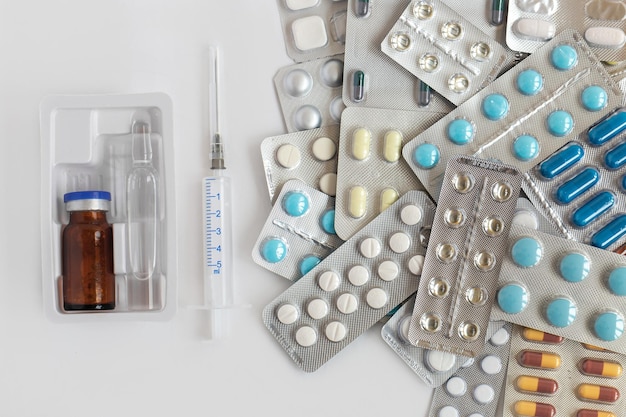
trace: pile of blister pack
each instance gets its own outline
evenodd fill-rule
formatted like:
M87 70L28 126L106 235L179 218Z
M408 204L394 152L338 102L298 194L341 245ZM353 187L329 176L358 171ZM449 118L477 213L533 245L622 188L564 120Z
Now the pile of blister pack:
M305 371L315 371L365 331L382 320L382 339L434 392L429 417L492 417L500 403L505 417L617 417L626 414L625 392L626 338L624 331L626 306L626 174L626 82L626 2L622 0L476 0L277 0L287 53L297 63L278 70L274 82L288 133L263 139L261 151L272 209L251 252L256 263L294 282L263 309L263 322L292 360Z

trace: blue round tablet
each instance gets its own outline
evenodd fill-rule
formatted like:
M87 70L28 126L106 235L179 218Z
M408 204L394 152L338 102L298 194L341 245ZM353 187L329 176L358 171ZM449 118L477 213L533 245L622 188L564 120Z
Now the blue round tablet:
M293 191L286 193L284 197L283 196L282 206L285 212L289 215L295 217L299 217L307 213L310 207L310 199L305 193L297 191Z
M608 280L608 285L611 292L616 295L621 296L626 296L626 267L621 267L613 270L610 274Z
M584 107L589 111L598 111L603 109L608 103L608 96L606 91L602 87L595 85L588 87L584 89L581 95L581 100Z
M277 238L272 238L263 242L261 248L261 255L267 262L271 263L275 263L279 262L283 260L287 254L287 246L285 242L281 239Z
M562 110L558 110L553 112L548 116L547 121L547 126L550 133L555 136L560 137L565 136L570 133L573 129L574 125L574 121L572 116L569 112Z
M456 119L448 124L447 129L447 136L450 141L457 145L463 145L469 143L473 139L474 133L474 128L471 122L467 120L463 119Z
M515 264L523 268L533 267L538 264L542 257L543 253L543 249L540 243L536 240L530 237L523 237L516 241L511 250L511 255Z
M573 68L577 63L577 54L576 49L569 45L559 45L552 50L550 57L552 65L557 69L564 71Z
M539 144L538 140L534 137L530 135L521 135L514 140L513 147L513 152L516 158L522 161L529 161L535 158L539 153Z
M305 275L321 262L320 258L314 255L308 255L303 258L300 262L299 268L300 270L301 275L303 276Z
M585 279L589 273L590 269L590 260L585 255L578 253L571 253L562 258L559 269L561 277L568 282L576 283Z
M556 298L547 305L546 312L546 318L550 324L556 327L564 328L572 324L576 317L577 309L574 303L570 300L566 298Z
M438 164L440 158L440 154L439 150L437 146L429 143L423 143L416 148L414 152L413 159L416 164L420 167L424 169L430 169L434 167Z
M541 91L543 87L543 79L542 75L538 72L531 69L520 72L517 78L517 85L518 91L525 95L530 96L534 95Z
M497 294L497 303L501 310L509 314L516 314L522 312L528 304L528 294L527 289L518 284L507 284L500 289Z
M605 312L597 315L594 325L594 330L597 337L604 341L614 341L620 338L624 331L624 320L622 316L614 312Z
M505 96L498 94L490 94L483 99L482 106L482 111L484 116L490 120L495 121L499 120L503 118L508 114L509 108L509 103Z
M335 227L335 209L330 209L325 211L320 219L320 223L322 228L326 233L334 235L336 234Z

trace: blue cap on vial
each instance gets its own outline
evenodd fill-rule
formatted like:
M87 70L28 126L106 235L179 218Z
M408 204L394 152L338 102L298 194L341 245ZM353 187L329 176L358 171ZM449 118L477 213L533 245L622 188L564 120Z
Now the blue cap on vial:
M71 192L64 194L64 202L66 205L66 209L68 212L77 211L108 211L111 199L111 195L110 192L97 190L89 190L85 191L81 191Z
M90 200L94 199L111 201L111 196L110 192L104 191L90 190L92 191L81 191L71 192L64 194L64 202L66 203L70 201L83 200Z

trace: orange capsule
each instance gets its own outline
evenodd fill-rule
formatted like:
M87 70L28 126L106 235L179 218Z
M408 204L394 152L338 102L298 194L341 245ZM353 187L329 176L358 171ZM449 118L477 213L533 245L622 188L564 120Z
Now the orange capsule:
M518 358L519 361L522 366L527 367L549 369L556 369L560 367L561 363L561 357L557 354L546 352L527 350L523 350L520 354Z
M530 417L554 417L556 414L556 410L553 405L548 404L535 402L525 401L517 401L514 406L515 413L519 416Z
M596 401L615 403L618 400L620 395L618 390L613 387L596 385L592 384L579 384L577 391L578 397L583 400Z
M589 350L602 351L607 351L609 350L600 347L584 343L581 344L585 347L585 348Z
M524 328L522 335L523 338L528 341L553 344L559 344L563 342L564 338L560 336L554 335L533 329L529 328Z
M616 417L614 413L603 411L597 410L583 409L582 409L577 412L576 417Z
M528 392L550 395L552 395L556 393L558 389L558 385L557 381L551 379L545 378L522 375L517 378L515 384L518 390Z
M588 375L598 376L612 378L619 378L622 374L623 368L619 363L610 361L606 361L598 359L585 358L581 361L580 366L581 371L585 374Z

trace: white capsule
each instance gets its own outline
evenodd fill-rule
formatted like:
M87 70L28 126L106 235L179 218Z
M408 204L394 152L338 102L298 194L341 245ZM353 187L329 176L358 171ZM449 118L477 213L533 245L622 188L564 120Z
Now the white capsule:
M551 39L555 36L556 30L555 25L550 22L538 19L532 19L524 18L516 21L513 27L513 29L517 35L521 38L537 41L546 41Z
M590 27L585 32L584 36L586 41L592 46L607 48L613 48L613 49L622 47L626 41L626 35L620 28L602 27Z

